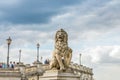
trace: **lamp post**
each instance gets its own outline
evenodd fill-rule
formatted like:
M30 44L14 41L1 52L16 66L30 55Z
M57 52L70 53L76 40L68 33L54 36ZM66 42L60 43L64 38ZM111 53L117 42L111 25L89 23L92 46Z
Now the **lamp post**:
M80 52L79 56L79 60L81 66L81 58L82 54Z
M9 66L9 49L12 39L9 37L9 38L5 40L7 40L8 48L7 59L7 69Z
M19 50L19 65L21 61L21 50Z
M40 45L41 44L37 43L37 62L39 62L39 49Z

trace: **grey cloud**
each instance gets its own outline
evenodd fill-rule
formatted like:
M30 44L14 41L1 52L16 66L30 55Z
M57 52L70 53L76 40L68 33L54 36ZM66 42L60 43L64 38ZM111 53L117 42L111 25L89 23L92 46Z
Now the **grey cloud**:
M75 11L76 15L74 17L72 18L77 19L75 21L80 23L76 23L78 24L77 26L75 23L73 24L79 28L76 30L80 30L82 29L82 31L85 30L96 30L101 31L99 30L106 31L112 29L113 27L115 27L113 28L118 27L116 26L120 24L118 23L120 20L120 15L119 15L120 13L119 8L120 8L119 4L120 6L120 1L110 0L98 1L98 0L91 1L87 0L89 1L85 3L84 4L79 6L79 9L78 7L76 8L80 10L79 11L75 10ZM115 2L117 3L113 5L109 5L110 3L114 3ZM75 17L77 14L77 17L75 18ZM82 25L82 28L81 27Z
M119 23L118 23L120 20L120 14L119 16L120 12L119 10L120 6L119 7L120 4L118 0L117 3L114 5L109 5L109 3L112 2L114 3L114 1L110 1L110 2L106 3L105 5L99 8L97 9L99 10L95 10L94 9L93 14L95 14L95 17L91 18L91 21L88 22L89 25L97 28L97 29L101 27L104 27L105 29L110 28L116 27Z
M64 7L68 6L72 6L72 5L80 3L82 1L76 0L77 1L71 0L70 1L68 0L63 1L59 0L55 1L57 0L48 1L50 0L37 0L31 1L33 0L29 1L29 0L24 1L24 0L20 2L20 4L14 6L13 4L12 6L5 8L7 7L1 6L3 7L0 7L1 10L0 11L1 12L3 13L2 18L0 20L1 23L6 23L21 24L28 24L45 23L49 22L50 18L55 15L60 14L62 11L63 13L65 12L61 9Z

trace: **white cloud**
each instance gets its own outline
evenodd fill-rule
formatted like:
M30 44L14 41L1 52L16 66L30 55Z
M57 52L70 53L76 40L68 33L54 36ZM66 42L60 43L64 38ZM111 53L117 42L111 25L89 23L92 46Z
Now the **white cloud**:
M119 63L120 57L119 59L120 56L119 55L120 49L119 51L120 47L120 46L95 46L97 47L92 47L84 50L83 54L92 58L90 58L91 60L90 61L95 64L96 63L114 63L112 64L116 63Z
M113 50L110 52L110 56L114 58L120 59L120 46L115 46Z

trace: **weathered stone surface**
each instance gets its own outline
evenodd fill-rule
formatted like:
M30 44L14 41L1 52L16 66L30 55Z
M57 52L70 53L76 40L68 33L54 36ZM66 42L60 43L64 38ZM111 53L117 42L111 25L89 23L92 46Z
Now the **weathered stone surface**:
M63 71L67 69L68 68L71 61L72 55L72 50L69 46L68 48L68 36L67 32L66 32L62 29L61 29L57 31L55 37L55 48L53 52L53 56L51 61L50 64L50 68L53 69L55 68L59 70L63 70Z
M21 72L20 74L19 70L7 69L0 69L0 80L21 80Z
M45 72L44 75L39 77L39 80L79 80L81 78L77 75L75 75L71 72L65 72L58 70L49 70Z

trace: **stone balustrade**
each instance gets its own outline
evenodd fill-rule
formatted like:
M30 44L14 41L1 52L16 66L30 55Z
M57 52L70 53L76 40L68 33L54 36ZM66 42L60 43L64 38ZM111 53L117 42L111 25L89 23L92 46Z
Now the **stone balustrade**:
M21 75L21 71L20 73L19 69L0 69L0 77L12 77L10 76L15 77L20 77Z
M42 76L42 75L44 72L45 71L50 69L49 66L49 64L41 64L41 67L38 68L37 66L27 66L19 65L14 68L15 69L11 68L0 68L0 77L3 79L0 79L1 80L3 80L4 77L15 77L19 78L19 80L23 78L25 78L23 80L26 78L28 78L30 80L35 79L33 80L37 80L34 78L37 78L37 76ZM84 79L89 80L93 80L92 75L93 77L92 68L87 67L82 65L79 65L75 63L71 63L69 66L70 68L73 72L75 74L80 76L81 80ZM41 71L42 69L43 71Z
M80 73L83 72L81 73L86 73L92 75L93 75L92 70L93 69L85 66L72 63L71 63L69 67L73 69L73 71L78 71L76 72Z
M35 71L37 71L37 67L35 66L29 66L31 67L26 67L25 69L25 73L37 72Z

